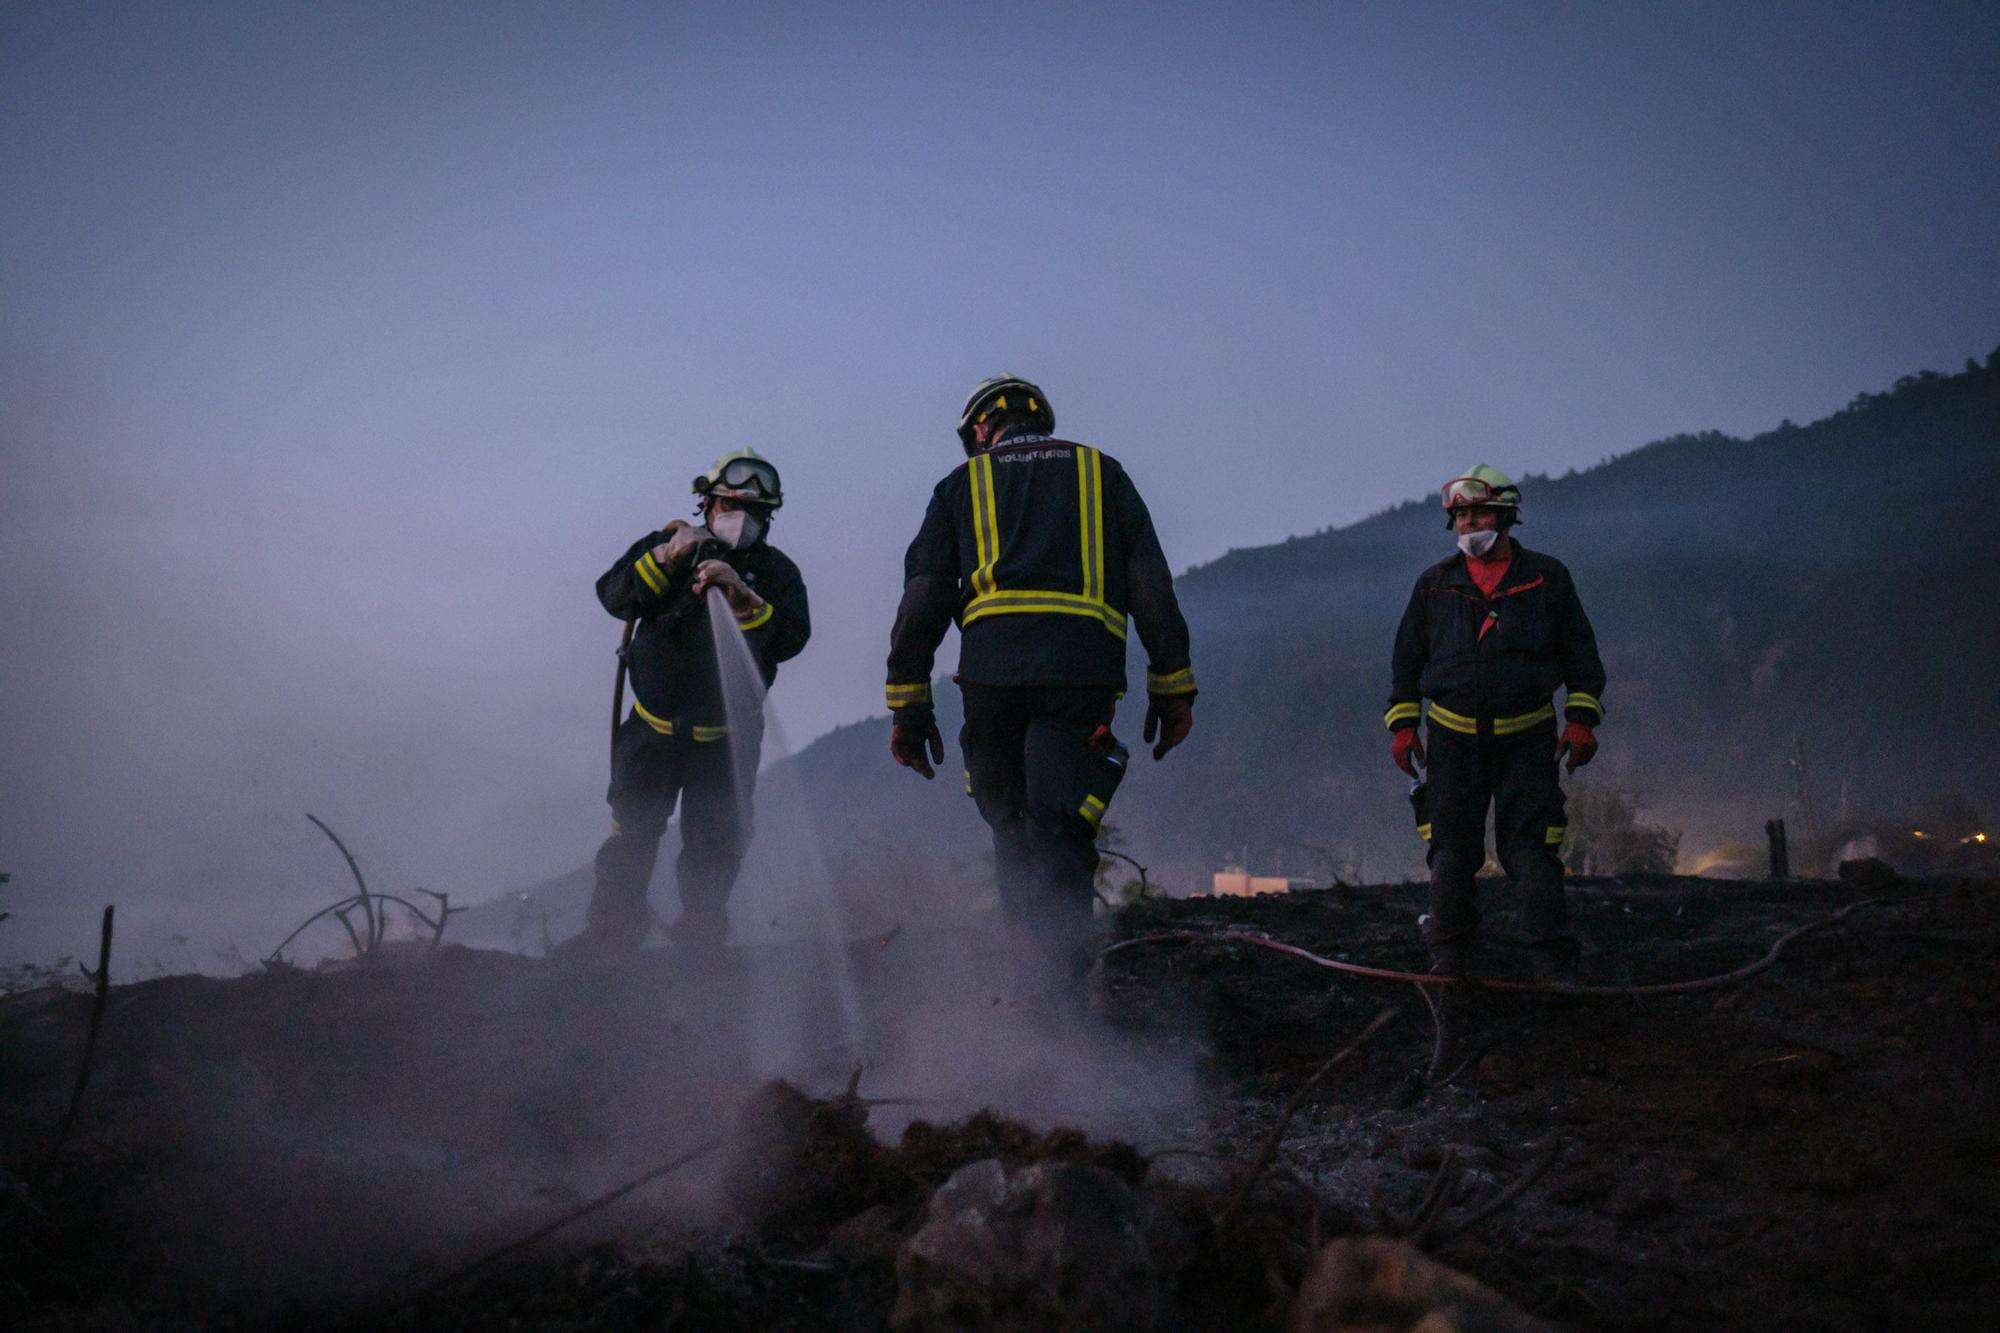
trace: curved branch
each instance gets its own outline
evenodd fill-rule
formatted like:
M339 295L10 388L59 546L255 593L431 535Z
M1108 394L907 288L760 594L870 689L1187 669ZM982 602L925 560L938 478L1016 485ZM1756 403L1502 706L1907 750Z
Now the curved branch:
M1322 968L1375 979L1442 985L1472 983L1491 990L1542 993L1591 998L1632 998L1671 994L1688 994L1726 988L1744 982L1773 966L1786 946L1807 934L1839 923L1858 909L1882 903L1883 898L1853 902L1830 916L1798 926L1780 936L1761 959L1728 973L1688 981L1629 986L1599 986L1406 972L1333 960L1251 930L1154 932L1116 943L1101 951L1101 957L1145 944L1170 942L1248 944L1292 956Z
M337 902L319 910L310 916L296 928L266 957L265 961L270 962L277 960L283 949L287 946L310 926L326 916L337 913L353 904L354 898L343 898ZM354 931L349 927L350 936L354 936ZM359 948L358 936L354 941Z
M380 940L380 926L368 901L369 891L356 861L340 838L326 823L307 811L305 816L331 840L344 857L358 888L362 906L369 926L369 942L371 947Z
M1148 876L1148 868L1140 863L1132 856L1110 849L1100 847L1096 849L1100 857L1110 857L1126 862L1134 867L1139 872L1142 896L1150 896L1150 886Z

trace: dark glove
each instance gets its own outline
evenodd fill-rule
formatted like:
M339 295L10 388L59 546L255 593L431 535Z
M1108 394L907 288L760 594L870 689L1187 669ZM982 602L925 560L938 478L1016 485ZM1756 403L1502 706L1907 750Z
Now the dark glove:
M1570 755L1565 770L1573 773L1576 769L1590 762L1599 747L1591 728L1580 722L1571 721L1566 724L1561 734L1554 758L1561 759L1566 751Z
M1393 763L1413 779L1421 777L1416 766L1426 764L1426 754L1419 735L1420 729L1416 724L1399 728L1393 733L1391 752Z
M1192 694L1154 695L1149 694L1142 738L1148 743L1158 740L1153 750L1155 761L1163 758L1165 754L1186 739L1192 728Z
M919 704L910 704L895 710L890 749L893 758L899 765L913 769L927 780L935 778L934 763L942 763L944 756L943 740L936 724L934 712L931 707Z

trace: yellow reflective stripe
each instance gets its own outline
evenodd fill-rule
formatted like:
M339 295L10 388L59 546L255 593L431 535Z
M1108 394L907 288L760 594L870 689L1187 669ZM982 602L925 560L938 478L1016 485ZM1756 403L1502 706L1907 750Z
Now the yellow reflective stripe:
M1095 619L1122 641L1128 635L1124 614L1104 603L1070 593L1034 590L1001 590L972 598L960 620L961 627L989 615L1012 613L1047 613L1080 615Z
M1426 710L1429 717L1436 724L1462 734L1477 735L1477 719L1457 713L1445 708L1433 701L1426 701Z
M1104 801L1094 795L1086 796L1078 812L1094 829L1099 827L1106 808Z
M746 631L760 627L771 619L774 613L774 606L767 601L761 608L749 613L737 613L736 618L741 629Z
M1399 722L1421 720L1423 710L1419 704L1411 702L1393 704L1384 715L1385 726L1393 730Z
M1079 445L1076 451L1079 483L1080 560L1083 596L1099 602L1103 601L1103 513L1100 452L1095 449Z
M650 550L641 554L635 565L635 571L641 579L655 594L664 593L667 585L666 576L655 560Z
M1434 723L1461 734L1476 735L1478 731L1477 719L1444 708L1433 700L1427 700L1425 706L1428 716ZM1532 713L1493 720L1492 729L1494 735L1510 735L1526 730L1542 722L1552 719L1554 715L1553 704L1548 704ZM1389 717L1393 717L1397 709L1391 708Z
M675 723L669 719L662 718L652 713L635 700L633 706L634 714L661 735L673 737L676 733ZM723 738L727 733L727 726L697 726L691 728L689 733L696 742L710 742Z
M1542 722L1550 720L1554 717L1554 709L1551 703L1531 713L1508 718L1496 719L1493 724L1494 735L1509 735L1528 729Z
M971 579L975 594L991 594L995 588L993 571L999 557L999 543L997 525L997 504L994 496L991 459L983 454L970 461L969 473L977 565Z
M670 736L674 735L674 724L671 720L657 717L635 700L633 705L634 714L660 734Z
M1432 831L1432 825L1427 822L1417 826L1417 831L1421 839L1426 842L1431 841Z
M892 710L912 704L928 704L932 702L931 685L927 682L908 684L889 683L885 688L887 706Z
M1602 704L1592 695L1578 691L1569 691L1566 697L1565 708L1585 708L1595 711L1601 720L1605 714Z
M1546 831L1545 840L1545 845L1556 846L1562 843L1566 834L1566 825L1564 826L1549 826Z
M1148 693L1156 695L1175 695L1195 692L1197 687L1190 667L1166 674L1157 674L1149 669L1146 674Z

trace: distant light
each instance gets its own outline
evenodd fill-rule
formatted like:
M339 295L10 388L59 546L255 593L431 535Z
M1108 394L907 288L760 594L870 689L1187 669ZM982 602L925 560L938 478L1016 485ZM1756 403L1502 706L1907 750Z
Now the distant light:
M1913 837L1920 839L1927 837L1926 833L1920 830L1913 831Z
M1987 835L1983 832L1978 832L1973 835L1973 842L1984 844L1987 840Z

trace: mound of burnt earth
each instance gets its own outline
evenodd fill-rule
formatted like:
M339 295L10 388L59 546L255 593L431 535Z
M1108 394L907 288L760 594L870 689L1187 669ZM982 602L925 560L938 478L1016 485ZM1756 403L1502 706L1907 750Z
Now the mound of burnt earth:
M1985 1328L2000 1297L2000 1219L1991 1191L2000 1149L2000 889L1990 882L1750 883L1661 878L1573 885L1581 984L1629 991L1592 1000L1483 988L1447 1079L1428 1084L1432 1010L1413 984L1333 971L1224 933L1252 931L1329 960L1420 972L1419 886L1369 886L1262 899L1158 901L1120 914L1115 934L1139 942L1107 956L1094 1006L1139 1049L1179 1049L1209 1073L1209 1111L1179 1139L1129 1143L986 1113L915 1122L840 1074L811 1091L749 1077L724 980L646 965L589 975L538 960L452 949L390 965L223 980L183 977L114 988L75 1132L52 1152L77 1071L91 997L48 993L0 999L0 1321L10 1326L676 1327L709 1329L1184 1328L1536 1327ZM1529 975L1503 889L1487 890L1486 972L1506 980ZM1661 994L1643 988L1728 974L1766 957L1774 942L1867 896L1873 903L1790 941L1770 966L1736 985ZM953 1087L897 1087L892 1092L950 1100Z
M1555 1164L1502 1213L1436 1248L1439 1255L1555 1321L1593 1327L1987 1328L2000 1295L2000 1211L1992 1199L2000 1134L2000 887L1987 880L1878 885L1879 901L1788 945L1773 966L1741 985L1704 993L1587 1001L1491 992L1479 996L1465 1068L1446 1086L1413 1091L1407 1080L1430 1052L1431 1017L1411 986L1342 975L1246 943L1145 945L1114 955L1111 985L1123 1013L1183 1012L1191 999L1237 1094L1216 1141L1251 1142L1274 1121L1273 1105L1384 1004L1402 1003L1401 1017L1322 1088L1288 1133L1278 1161L1333 1201L1374 1216L1408 1216L1446 1171L1468 1201L1504 1186L1553 1149ZM1634 987L1721 975L1758 960L1784 932L1832 914L1861 896L1842 885L1659 879L1574 883L1573 924L1586 945L1578 983ZM1425 892L1414 884L1239 901L1200 899L1154 905L1121 921L1125 934L1253 928L1331 959L1423 971L1415 924ZM1499 885L1482 892L1489 926L1484 968L1501 977L1530 975ZM1464 1211L1448 1200L1441 1228Z

